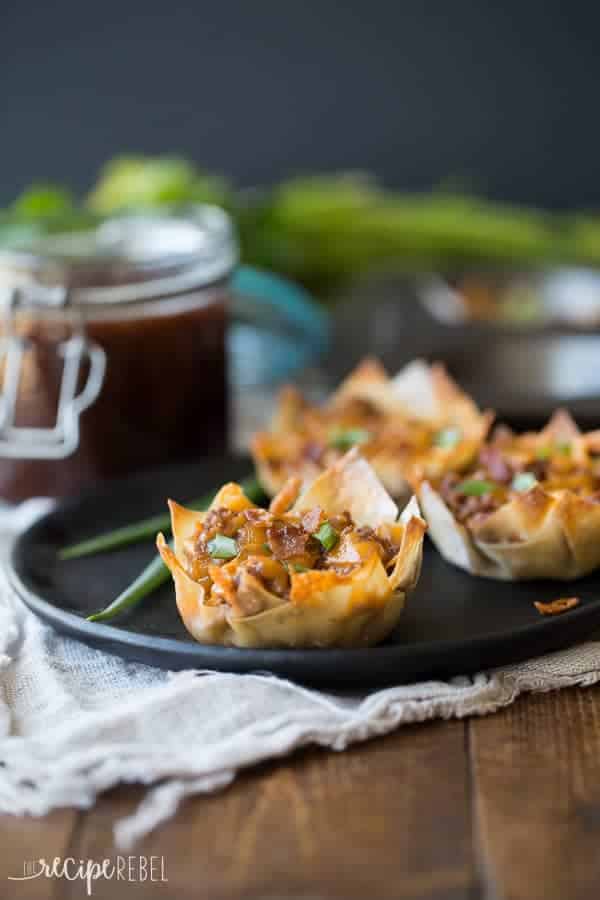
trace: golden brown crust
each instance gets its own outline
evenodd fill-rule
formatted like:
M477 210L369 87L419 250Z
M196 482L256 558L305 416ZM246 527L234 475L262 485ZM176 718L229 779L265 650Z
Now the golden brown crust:
M398 514L398 507L389 495L370 464L362 457L357 448L353 448L347 454L318 476L296 502L294 508L301 511L319 506L329 515L336 515L348 511L356 523L373 527L383 522L394 522Z
M302 482L299 476L291 476L288 480L273 498L269 506L269 512L276 514L287 511L297 499L301 491Z
M600 566L600 504L597 499L571 490L537 484L522 493L510 492L506 501L493 511L481 517L475 516L465 524L459 521L434 484L423 477L415 487L433 540L444 559L476 575L507 580L546 578L570 580L587 574ZM569 457L573 464L585 466L589 449L597 439L597 432L582 435L567 411L558 410L545 428L536 433L526 433L516 437L504 431L502 441L514 440L518 448L543 448L549 441L568 443Z
M187 510L170 502L175 546L175 553L160 534L157 540L158 549L174 580L178 610L188 631L200 642L242 647L283 647L368 646L384 638L395 625L402 610L408 593L414 588L419 576L425 526L415 499L406 509L400 522L396 522L397 507L378 482L373 472L356 450L352 450L330 470L323 473L306 493L298 498L292 507L292 511L303 512L319 506L327 517L348 510L357 526L387 525L399 548L388 575L373 541L356 536L348 547L340 540L338 563L352 562L347 574L333 569L290 572L291 590L287 601L272 595L261 585L260 612L254 615L240 615L236 603L209 604L205 589L190 577L183 563L183 545L196 531L206 514ZM220 507L232 503L236 509L252 506L237 485L228 485L218 493ZM213 573L224 599L231 585L229 564L225 563ZM238 578L237 588L252 592L259 587L250 580L241 585Z
M357 403L373 411L371 416L365 411L365 430L372 435L361 449L390 494L405 503L411 494L411 484L423 476L435 478L447 471L463 469L473 460L492 423L493 413L479 411L472 399L459 388L440 363L429 365L419 359L408 364L392 379L377 360L368 357L342 383L322 408L311 407L294 387L283 388L269 431L257 433L250 444L259 479L267 493L272 496L278 492L289 476L297 474L307 486L341 454L328 443L331 430L348 422L361 422L360 414L350 412ZM436 432L448 426L457 427L461 439L447 446L437 445L433 439Z

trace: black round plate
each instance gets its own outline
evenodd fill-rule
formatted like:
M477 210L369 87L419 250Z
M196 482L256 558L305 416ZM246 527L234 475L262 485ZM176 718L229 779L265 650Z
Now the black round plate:
M426 549L421 579L395 632L385 643L375 648L354 650L246 650L200 645L190 638L179 619L171 582L129 614L112 625L86 622L85 616L110 602L154 556L151 542L105 554L62 563L57 556L60 547L161 511L168 496L183 502L248 473L249 461L220 459L145 473L123 481L106 483L78 499L65 501L23 533L14 546L10 575L12 584L30 608L53 627L91 645L129 659L168 669L200 668L236 672L267 671L307 683L336 687L363 687L464 674L528 658L568 645L587 636L600 622L600 573L571 585L557 582L504 583L474 578L444 562L430 544ZM581 598L581 606L557 617L541 617L532 604L535 599L546 600L575 594Z

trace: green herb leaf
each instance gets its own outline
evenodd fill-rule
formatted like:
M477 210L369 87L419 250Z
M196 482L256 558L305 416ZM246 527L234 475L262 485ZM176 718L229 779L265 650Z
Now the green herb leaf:
M306 566L302 564L297 563L293 563L291 564L293 569L296 573L304 573L310 571L309 567Z
M217 533L213 539L209 541L207 545L208 551L211 557L217 559L233 559L238 553L238 547L235 540L219 533Z
M371 439L371 435L369 431L359 428L337 428L332 431L329 437L329 445L334 448L341 450L350 450L353 446L366 443Z
M272 555L272 551L269 544L267 543L263 543L262 546L263 551L268 555Z
M438 447L446 449L454 448L462 439L462 432L460 428L456 427L447 427L437 432L433 439L433 444Z
M552 451L550 447L542 447L537 449L536 455L537 459L544 461L549 459L552 455Z
M330 551L337 543L339 539L339 534L331 525L327 520L320 527L314 536L322 545L326 551Z
M456 487L456 490L461 493L468 496L482 496L492 492L496 489L496 484L490 481L473 479L464 481Z
M511 486L512 489L518 492L525 492L529 490L537 484L537 479L533 473L529 472L522 472L515 475L512 481Z
M569 442L558 442L556 445L556 450L563 455L570 455L572 448L572 444Z

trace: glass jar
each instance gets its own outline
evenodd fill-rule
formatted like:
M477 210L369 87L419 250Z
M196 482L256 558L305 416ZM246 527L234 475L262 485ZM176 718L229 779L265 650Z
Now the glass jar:
M36 495L66 495L97 479L121 475L146 467L223 452L227 445L228 402L225 339L230 278L237 261L237 248L228 216L218 208L206 207L196 210L192 218L141 216L114 219L89 232L45 238L33 247L0 253L0 291L5 299L3 393L0 405L0 496L13 501Z

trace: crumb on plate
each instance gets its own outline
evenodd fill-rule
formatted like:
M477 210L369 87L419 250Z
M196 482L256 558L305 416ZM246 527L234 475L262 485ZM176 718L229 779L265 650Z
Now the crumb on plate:
M549 602L534 601L534 605L541 615L558 615L579 605L581 599L577 597L568 597L566 598L558 598Z

